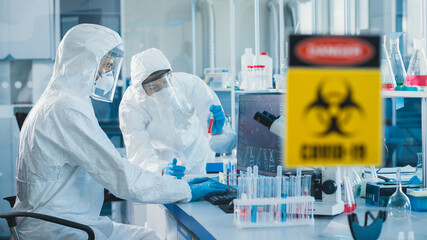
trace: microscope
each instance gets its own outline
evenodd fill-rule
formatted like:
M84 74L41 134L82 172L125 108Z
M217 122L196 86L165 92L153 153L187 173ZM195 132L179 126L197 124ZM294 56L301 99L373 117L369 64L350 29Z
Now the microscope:
M341 171L340 167L323 167L320 176L313 174L312 179L312 194L316 199L313 210L315 215L322 215L333 216L344 212L344 203L341 196ZM274 134L283 139L285 138L284 134L285 130L285 118L282 116L276 116L266 111L255 113L254 120L255 120L265 126Z

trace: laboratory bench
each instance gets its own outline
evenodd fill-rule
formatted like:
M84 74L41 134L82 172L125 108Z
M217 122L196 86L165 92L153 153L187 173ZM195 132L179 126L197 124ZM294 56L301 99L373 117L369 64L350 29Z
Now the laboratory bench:
M315 217L314 225L309 225L286 227L252 228L245 228L241 229L233 226L233 214L226 214L217 206L213 205L206 201L202 200L198 202L166 204L152 204L147 206L147 219L148 226L154 228L160 235L166 239L237 239L248 240L252 239L256 240L263 239L352 239L348 223L347 215L342 214L332 217ZM405 239L411 239L407 236L411 230L414 234L415 239L427 239L427 212L418 212L412 211L410 219L402 220L395 220L388 217L383 225L379 239L398 239L399 232L403 232ZM378 211L386 209L365 204L365 199L357 199L358 206L356 212L360 224L364 224L364 215L367 210L371 211L376 218Z

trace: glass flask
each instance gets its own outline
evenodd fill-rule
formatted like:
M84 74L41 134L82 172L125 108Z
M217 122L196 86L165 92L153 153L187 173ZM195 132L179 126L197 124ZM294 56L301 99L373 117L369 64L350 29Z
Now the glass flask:
M353 193L354 198L358 198L361 196L362 188L362 183L361 179L359 175L353 167L351 170L350 177L350 181Z
M392 195L389 200L387 205L388 217L399 219L409 218L411 214L411 206L410 201L407 196L403 193L401 185L401 169L400 166L397 170L396 174L398 181L398 185L395 192Z
M381 80L382 90L384 90L391 91L395 89L396 85L395 79L390 62L389 58L389 54L387 53L386 46L386 37L384 37L384 42L382 46L382 52L380 65L381 69L380 68L381 74Z
M405 69L401 55L399 48L399 40L400 36L404 33L400 32L394 32L396 33L391 33L387 34L388 39L390 40L390 51L388 52L389 56L388 55L389 59L393 74L394 74L396 84L399 85L403 85L406 77L406 73Z
M405 85L408 86L427 86L427 67L426 56L425 58L423 47L422 48L423 43L422 39L414 39L413 41L414 53L412 57L411 58L408 69L407 76L405 80Z
M414 176L409 180L408 184L411 185L415 185L422 184L422 168L423 156L422 152L418 153L417 154L418 161L417 164L414 174Z

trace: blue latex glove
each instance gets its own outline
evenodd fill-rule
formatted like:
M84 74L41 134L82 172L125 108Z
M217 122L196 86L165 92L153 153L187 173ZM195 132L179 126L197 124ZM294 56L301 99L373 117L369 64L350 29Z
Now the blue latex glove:
M209 194L226 192L226 191L230 189L225 185L211 179L202 178L198 178L189 182L190 190L191 188L192 197L191 201L196 201L200 199Z
M210 112L212 112L214 120L213 119L212 131L210 131L214 134L221 134L223 127L225 123L225 116L223 111L220 105L211 105L210 110ZM207 122L209 126L209 118L207 121Z
M189 181L188 183L189 185L201 183L208 181L212 181L214 180L208 177L203 177L201 178L195 178Z
M175 157L172 162L167 165L163 170L163 174L166 174L171 175L177 177L177 179L180 179L186 174L184 173L186 168L185 166L177 165L176 166L177 160Z

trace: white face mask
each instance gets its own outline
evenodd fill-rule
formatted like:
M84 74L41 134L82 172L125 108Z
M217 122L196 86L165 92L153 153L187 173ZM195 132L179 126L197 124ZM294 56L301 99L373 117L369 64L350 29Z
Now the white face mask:
M164 88L159 91L152 93L151 97L156 101L163 103L169 101L171 98L172 100L172 91L170 87L165 87L167 88Z
M100 89L104 91L104 95L112 89L115 79L113 75L112 71L102 74L100 74L100 77L96 80L95 84L96 88Z

